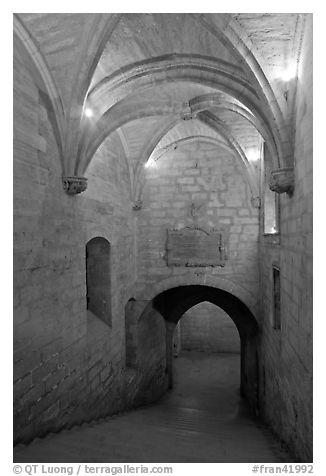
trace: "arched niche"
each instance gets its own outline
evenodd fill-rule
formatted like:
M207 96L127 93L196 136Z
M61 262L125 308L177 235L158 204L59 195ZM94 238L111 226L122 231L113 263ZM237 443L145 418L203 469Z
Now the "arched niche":
M86 249L86 291L87 309L110 326L112 325L111 306L111 283L110 260L110 243L104 238L100 237L96 237L87 242Z

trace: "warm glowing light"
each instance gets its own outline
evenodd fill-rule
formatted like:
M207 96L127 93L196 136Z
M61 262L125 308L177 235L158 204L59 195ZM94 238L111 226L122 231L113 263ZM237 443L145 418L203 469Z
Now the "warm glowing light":
M84 112L85 116L89 118L93 116L93 112L90 108L86 108Z
M253 162L255 162L259 160L260 158L260 154L258 150L256 149L248 149L246 153L246 158L247 156L248 161Z
M145 168L149 168L154 167L156 166L156 162L151 158L144 164Z
M281 79L285 82L289 82L291 79L295 78L296 74L296 63L294 62L289 64L288 64L287 68L281 71L280 75Z

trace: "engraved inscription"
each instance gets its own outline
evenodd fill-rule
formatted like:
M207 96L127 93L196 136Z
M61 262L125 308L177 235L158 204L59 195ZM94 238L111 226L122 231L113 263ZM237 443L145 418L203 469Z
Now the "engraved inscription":
M187 227L180 230L167 230L168 234L167 239L167 262L168 266L194 266L198 267L211 266L225 266L225 253L223 231L213 229L208 231L201 228L193 228Z

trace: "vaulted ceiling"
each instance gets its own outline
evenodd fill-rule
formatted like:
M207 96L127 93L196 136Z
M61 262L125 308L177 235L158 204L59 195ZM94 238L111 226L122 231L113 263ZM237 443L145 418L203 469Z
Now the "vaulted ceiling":
M291 130L290 126L301 40L305 19L305 14L144 14L140 13L128 14L33 14L15 14L14 27L16 44L29 56L36 82L48 99L49 115L56 137L62 161L63 175L74 176L87 176L87 168L98 148L112 133L117 132L135 178L140 177L143 165L150 160L156 160L168 149L189 140L210 140L232 151L247 166L248 176L254 186L258 187L259 178L255 164L259 157L262 140L266 142L275 168L292 166L293 159Z

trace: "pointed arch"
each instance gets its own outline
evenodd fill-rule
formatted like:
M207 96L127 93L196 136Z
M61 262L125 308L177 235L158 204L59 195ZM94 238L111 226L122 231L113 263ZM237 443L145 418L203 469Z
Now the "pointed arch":
M123 98L132 98L134 92L175 81L182 81L202 84L222 91L234 97L244 105L258 120L263 125L268 135L272 137L277 151L278 161L280 165L284 162L285 157L282 145L282 141L277 124L268 105L261 103L251 85L241 77L236 75L234 69L227 70L224 64L222 69L219 61L211 58L204 58L198 55L167 55L167 57L160 57L138 64L129 66L124 72L111 76L112 84L108 77L91 92L89 98L94 100L95 105L105 93L114 94L117 101L123 102ZM111 128L112 121L110 117L111 113L116 110L116 105L106 110L97 122L91 138L85 136L85 140L80 149L81 160L78 166L80 170L86 169L94 151L94 147L90 144L96 144L101 142Z
M168 321L177 323L185 312L195 305L205 301L213 303L228 313L231 318L234 322L242 339L257 335L258 331L258 322L252 313L244 303L240 299L229 292L218 288L205 285L186 285L168 289L155 296L153 300L153 307Z
M141 314L139 321L150 312L153 319L156 319L156 312L166 320L166 370L169 380L169 387L173 387L173 359L172 355L173 343L173 335L175 326L185 312L196 304L207 301L218 306L226 312L233 321L237 328L240 336L241 346L241 382L240 386L241 394L246 397L251 408L256 412L259 406L258 394L257 349L257 338L259 334L259 326L255 315L242 299L237 296L237 289L234 285L229 291L219 287L218 282L206 283L201 284L181 283L173 287L170 277L170 286L158 293L157 288L152 290L151 296L153 296Z
M263 123L249 111L245 108L233 102L222 99L217 94L208 94L206 95L200 96L193 99L189 102L189 105L193 114L197 114L199 112L208 111L212 108L220 110L225 110L230 111L246 119L261 135L269 148L274 168L276 169L280 166L278 158L277 148L274 139L266 128Z
M238 55L241 64L245 65L245 70L258 86L259 95L270 110L273 117L273 121L276 125L281 142L284 156L282 161L283 167L289 167L293 166L293 153L288 135L284 116L282 111L286 111L288 107L282 92L274 84L275 94L262 68L263 61L259 56L257 49L246 33L230 14L225 13L223 14L192 14L203 26L225 44L232 48L233 53Z
M163 152L159 157L159 159L174 145L181 144L186 142L195 141L199 141L209 143L219 147L223 148L232 154L237 157L239 155L235 151L225 144L216 138L208 136L199 135L199 136L193 135L195 136L190 136L182 138L168 145ZM143 201L143 194L145 183L145 172L143 167L142 167L138 176L135 188L135 192L134 199L136 201Z
M32 67L33 78L40 91L40 94L48 113L48 117L51 124L58 149L62 166L64 163L64 146L63 142L64 138L64 110L61 98L56 85L46 61L38 47L32 36L16 13L13 17L14 36L18 41L20 47L29 60Z
M251 191L253 198L259 196L259 188L249 168L248 161L243 151L238 143L234 139L230 139L230 136L226 136L218 127L209 126L224 137L228 143L228 146L217 139L206 136L193 136L184 138L172 143L174 144L191 141L205 141L223 148L227 150L238 159L240 158L243 170ZM142 167L138 176L137 177L137 181L135 185L135 190L134 201L143 201L143 192L145 184L145 169ZM159 157L160 159L164 154L168 152L169 148L167 147ZM208 121L203 123L208 124Z
M93 24L84 40L84 48L82 48L83 54L81 55L79 68L77 68L74 83L75 85L69 107L69 111L66 123L66 130L70 132L66 134L65 152L65 168L67 176L76 174L76 165L78 150L78 145L82 137L85 124L83 114L86 99L91 83L95 71L105 47L121 18L121 14L96 14L94 19Z
M230 146L231 150L233 150L236 156L240 157L242 165L250 187L253 197L259 196L259 187L256 180L254 176L249 162L242 148L238 142L234 137L231 132L227 127L225 123L218 118L213 114L208 111L203 111L197 115L198 119L204 123L208 125L218 132L227 142Z

